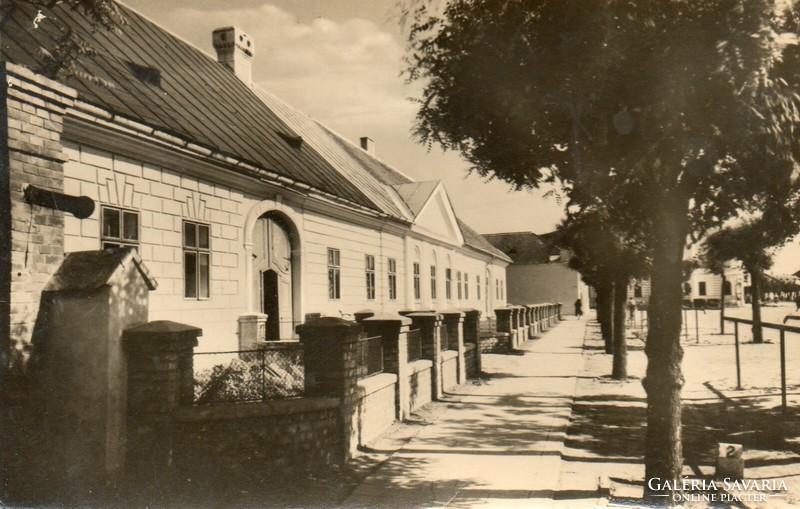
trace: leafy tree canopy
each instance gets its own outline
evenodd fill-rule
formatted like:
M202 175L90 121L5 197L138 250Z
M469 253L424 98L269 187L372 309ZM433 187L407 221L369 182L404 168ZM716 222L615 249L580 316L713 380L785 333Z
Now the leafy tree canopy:
M701 0L697 1L615 0L568 2L561 0L450 0L441 14L431 14L424 6L416 11L410 37L409 79L426 82L417 117L416 134L421 140L461 152L481 176L496 176L523 188L554 180L565 183L573 206L600 203L618 211L621 224L657 213L658 196L671 193L690 200L693 231L698 232L721 223L774 189L774 182L796 183L793 161L798 115L799 53L796 44L797 21L793 3L783 2L784 10L765 0Z
M45 62L42 68L35 71L53 79L60 77L78 76L92 82L106 86L112 86L107 80L89 74L82 70L78 63L80 56L93 54L95 50L92 45L59 20L58 6L76 10L82 13L94 29L102 29L114 32L119 31L126 23L125 17L116 2L112 0L10 0L1 10L0 27L8 22L15 9L22 8L32 12L31 22L34 29L38 29L40 24L54 24L59 32L51 46L39 48Z

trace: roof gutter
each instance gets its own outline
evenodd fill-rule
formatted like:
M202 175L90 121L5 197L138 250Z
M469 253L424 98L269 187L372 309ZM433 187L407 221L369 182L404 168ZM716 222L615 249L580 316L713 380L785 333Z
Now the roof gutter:
M262 167L219 151L187 140L154 127L103 109L79 99L71 110L79 118L102 124L117 129L121 128L131 134L138 136L143 136L194 156L211 159L217 163L248 174L265 183L289 188L298 192L347 207L381 219L389 219L409 223L407 221L373 209L326 191L316 188L309 184L266 169Z

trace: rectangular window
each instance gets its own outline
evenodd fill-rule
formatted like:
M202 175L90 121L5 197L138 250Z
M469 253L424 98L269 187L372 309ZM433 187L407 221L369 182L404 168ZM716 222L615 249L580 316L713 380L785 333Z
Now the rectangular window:
M437 271L436 266L430 266L430 277L431 299L434 300L437 298L437 288L436 281Z
M340 251L337 249L328 248L327 252L328 264L328 287L329 299L339 300L341 296L340 287Z
M415 300L421 300L420 270L420 262L414 262L413 267L413 282L414 296Z
M634 288L634 297L637 298L642 298L643 295L642 290L642 286L640 285L636 285Z
M184 283L184 297L195 299L208 299L210 295L210 234L208 225L184 221L183 226Z
M396 259L388 259L388 286L389 300L396 300L397 296L397 284Z
M102 249L106 249L131 246L132 247L138 247L139 243L139 213L135 211L126 210L110 207L102 207L101 214L101 241Z
M452 269L447 268L445 274L445 296L447 300L452 300Z
M469 292L468 275L466 272L464 275L464 296L465 300L469 300Z
M481 277L477 275L476 280L476 296L477 300L481 300L481 288L482 284Z
M460 271L458 271L457 274L457 296L458 300L462 300L462 275Z
M706 282L699 282L698 287L698 292L699 296L706 296Z
M366 298L369 300L374 300L376 292L375 283L375 260L374 256L370 255L365 255L365 267L366 289Z
M495 280L496 284L496 299L500 300L500 280L498 279Z

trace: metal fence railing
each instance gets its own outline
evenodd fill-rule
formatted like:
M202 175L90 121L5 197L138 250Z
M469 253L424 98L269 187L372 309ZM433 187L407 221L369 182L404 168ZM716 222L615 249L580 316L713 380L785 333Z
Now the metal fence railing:
M739 329L740 324L744 325L757 326L763 329L779 330L780 366L781 404L783 413L787 413L787 383L786 379L787 375L786 362L786 333L800 334L800 327L766 322L755 322L752 320L730 317L724 317L723 320L734 323L734 337L736 369L737 385L737 389L742 389L741 372ZM784 318L784 322L788 321Z
M422 338L419 330L412 330L407 333L407 341L408 359L408 363L416 360L422 358L423 354L422 349Z
M272 347L254 350L219 352L195 352L194 357L194 404L199 405L241 402L249 402L296 397L303 395L304 385L304 374L303 351L297 343L289 347L276 348Z
M358 378L362 378L383 372L384 367L383 362L383 345L381 336L374 336L372 337L364 337L360 338L357 344L357 351L356 368Z

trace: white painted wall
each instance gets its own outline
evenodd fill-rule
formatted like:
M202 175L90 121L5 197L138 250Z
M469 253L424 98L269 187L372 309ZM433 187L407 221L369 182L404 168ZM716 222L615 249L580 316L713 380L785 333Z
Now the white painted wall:
M347 222L304 209L279 199L267 200L238 190L197 179L170 168L164 168L85 146L66 143L66 150L70 157L64 168L66 194L88 196L98 203L91 218L79 220L70 215L65 216L65 252L100 249L100 208L105 205L140 211L140 255L160 286L150 296L150 320L167 319L202 327L201 349L210 351L237 348L237 317L248 311L248 294L252 292L248 277L247 226L265 211L279 209L294 222L300 237L301 282L300 319L307 313L317 312L326 315L351 317L354 312L367 308L380 312L393 312L410 309L470 307L486 311L506 304L505 296L495 297L495 280L505 281L505 261L492 261L489 256L428 239L419 234L409 237ZM184 219L210 224L211 240L211 296L208 300L184 299L182 231ZM341 299L328 298L327 248L339 248L341 255ZM368 301L366 293L365 258L367 254L375 256L376 266L376 297ZM413 299L411 264L417 248L420 254L422 299ZM388 299L388 258L397 260L397 299ZM457 298L455 271L468 275L469 297ZM454 274L452 300L445 299L445 269L448 259ZM430 295L430 266L436 262L438 298L434 301ZM481 274L481 299L477 298L476 277ZM488 290L485 281L487 270L491 277Z

